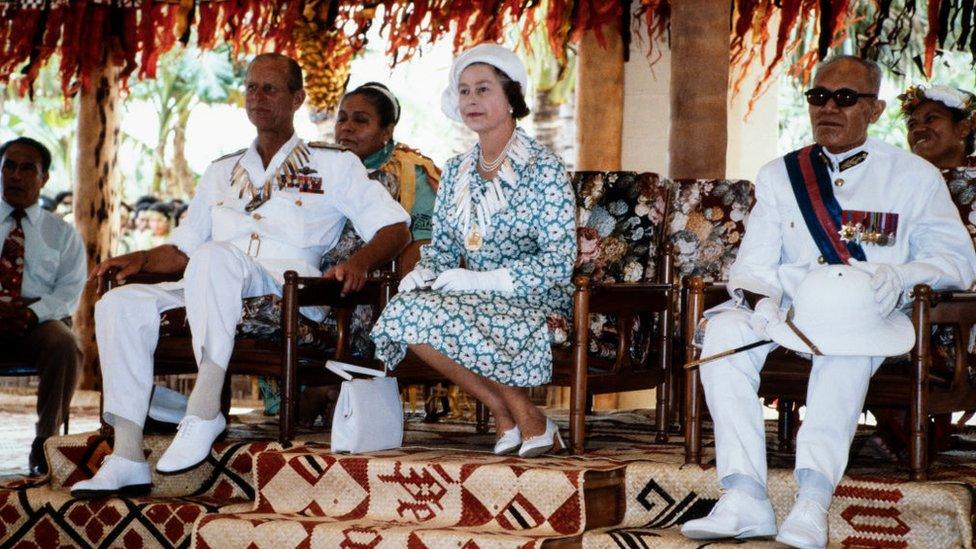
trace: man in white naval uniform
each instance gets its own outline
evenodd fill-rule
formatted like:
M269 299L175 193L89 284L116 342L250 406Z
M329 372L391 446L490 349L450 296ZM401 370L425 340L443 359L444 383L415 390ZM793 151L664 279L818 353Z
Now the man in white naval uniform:
M242 315L242 298L281 292L284 271L293 269L303 276L317 276L320 256L337 242L347 217L367 244L348 260L322 275L342 282L342 293L360 290L370 269L395 257L410 240L409 216L381 185L369 179L365 169L355 154L320 145L303 143L294 133L293 115L305 100L300 67L294 60L278 54L262 54L250 64L245 81L247 115L257 130L257 137L249 148L216 160L206 171L189 206L188 218L177 228L167 245L106 260L93 269L92 278L103 276L110 267L119 268L118 280L137 272L184 273L181 282L150 285L126 285L108 292L97 303L95 317L103 383L104 417L115 429L114 449L93 479L75 484L71 493L82 498L114 493L145 493L151 487L151 474L143 456L142 433L152 390L153 355L158 338L160 311L185 306L199 373L176 437L156 465L157 473L172 474L195 467L206 458L215 439L226 427L219 406L219 397L233 346L236 326ZM314 317L316 310L302 312Z
M874 63L846 55L822 62L807 97L816 145L770 162L760 170L756 183L756 202L727 287L733 300L709 312L703 343L702 357L765 339L767 326L781 321L798 284L810 270L824 263L849 263L872 274L872 285L882 317L909 300L907 293L915 284L925 283L937 288L968 288L973 281L976 262L973 247L938 169L921 158L866 136L868 125L878 119L885 106L877 97L882 73ZM681 531L694 539L762 537L777 534L776 520L766 493L767 472L763 415L756 395L764 362L774 343L701 365L701 376L715 431L717 475L725 492L707 517L687 522ZM795 474L800 489L795 505L780 528L777 540L795 547L825 547L827 540L827 513L835 486L842 477L870 378L881 363L883 357L815 356L808 388L805 419L797 435ZM801 193L793 182L819 170L818 180L806 188L834 194L835 224L818 233L807 222L829 214L830 201L803 207ZM840 236L844 228L853 229L856 220L865 231L854 254L851 234Z

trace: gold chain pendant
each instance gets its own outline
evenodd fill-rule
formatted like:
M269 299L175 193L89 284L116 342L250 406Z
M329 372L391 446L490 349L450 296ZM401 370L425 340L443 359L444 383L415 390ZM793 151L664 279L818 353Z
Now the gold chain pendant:
M469 251L477 251L482 247L483 241L483 237L476 223L472 225L465 239L465 248Z

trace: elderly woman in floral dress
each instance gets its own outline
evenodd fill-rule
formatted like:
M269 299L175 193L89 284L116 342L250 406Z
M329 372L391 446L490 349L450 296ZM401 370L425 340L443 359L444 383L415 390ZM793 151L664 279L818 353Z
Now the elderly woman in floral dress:
M442 97L442 110L478 134L478 144L468 152L451 159L445 167L434 209L432 243L424 248L416 268L404 277L397 295L386 308L372 332L378 358L393 369L410 350L436 370L485 404L495 416L497 435L495 454L506 454L518 450L521 457L531 457L562 448L557 426L532 404L524 388L546 384L552 376L552 357L545 317L553 313L568 315L571 308L571 276L576 255L574 194L560 158L516 127L516 120L528 114L523 94L528 80L523 64L510 50L486 43L462 53L452 65L449 85Z

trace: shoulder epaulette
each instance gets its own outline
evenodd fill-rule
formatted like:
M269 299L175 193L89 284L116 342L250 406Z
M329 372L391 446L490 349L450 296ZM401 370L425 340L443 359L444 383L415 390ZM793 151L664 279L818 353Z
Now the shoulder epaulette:
M307 146L312 148L345 151L349 150L348 148L339 144L335 143L330 143L323 141L313 141L307 143Z
M240 155L246 152L248 148L242 148L242 149L226 154L212 161L213 163L229 158Z

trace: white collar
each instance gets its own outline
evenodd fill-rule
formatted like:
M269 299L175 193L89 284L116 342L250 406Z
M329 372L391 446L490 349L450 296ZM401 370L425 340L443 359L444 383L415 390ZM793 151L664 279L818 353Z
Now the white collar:
M27 219L32 225L36 225L42 212L38 202L25 209ZM0 198L0 222L6 221L15 208Z
M828 161L828 171L835 172L839 171L839 166L846 160L862 153L867 153L868 143L867 139L859 146L841 153L832 153L827 150L826 147L820 147L825 157Z

